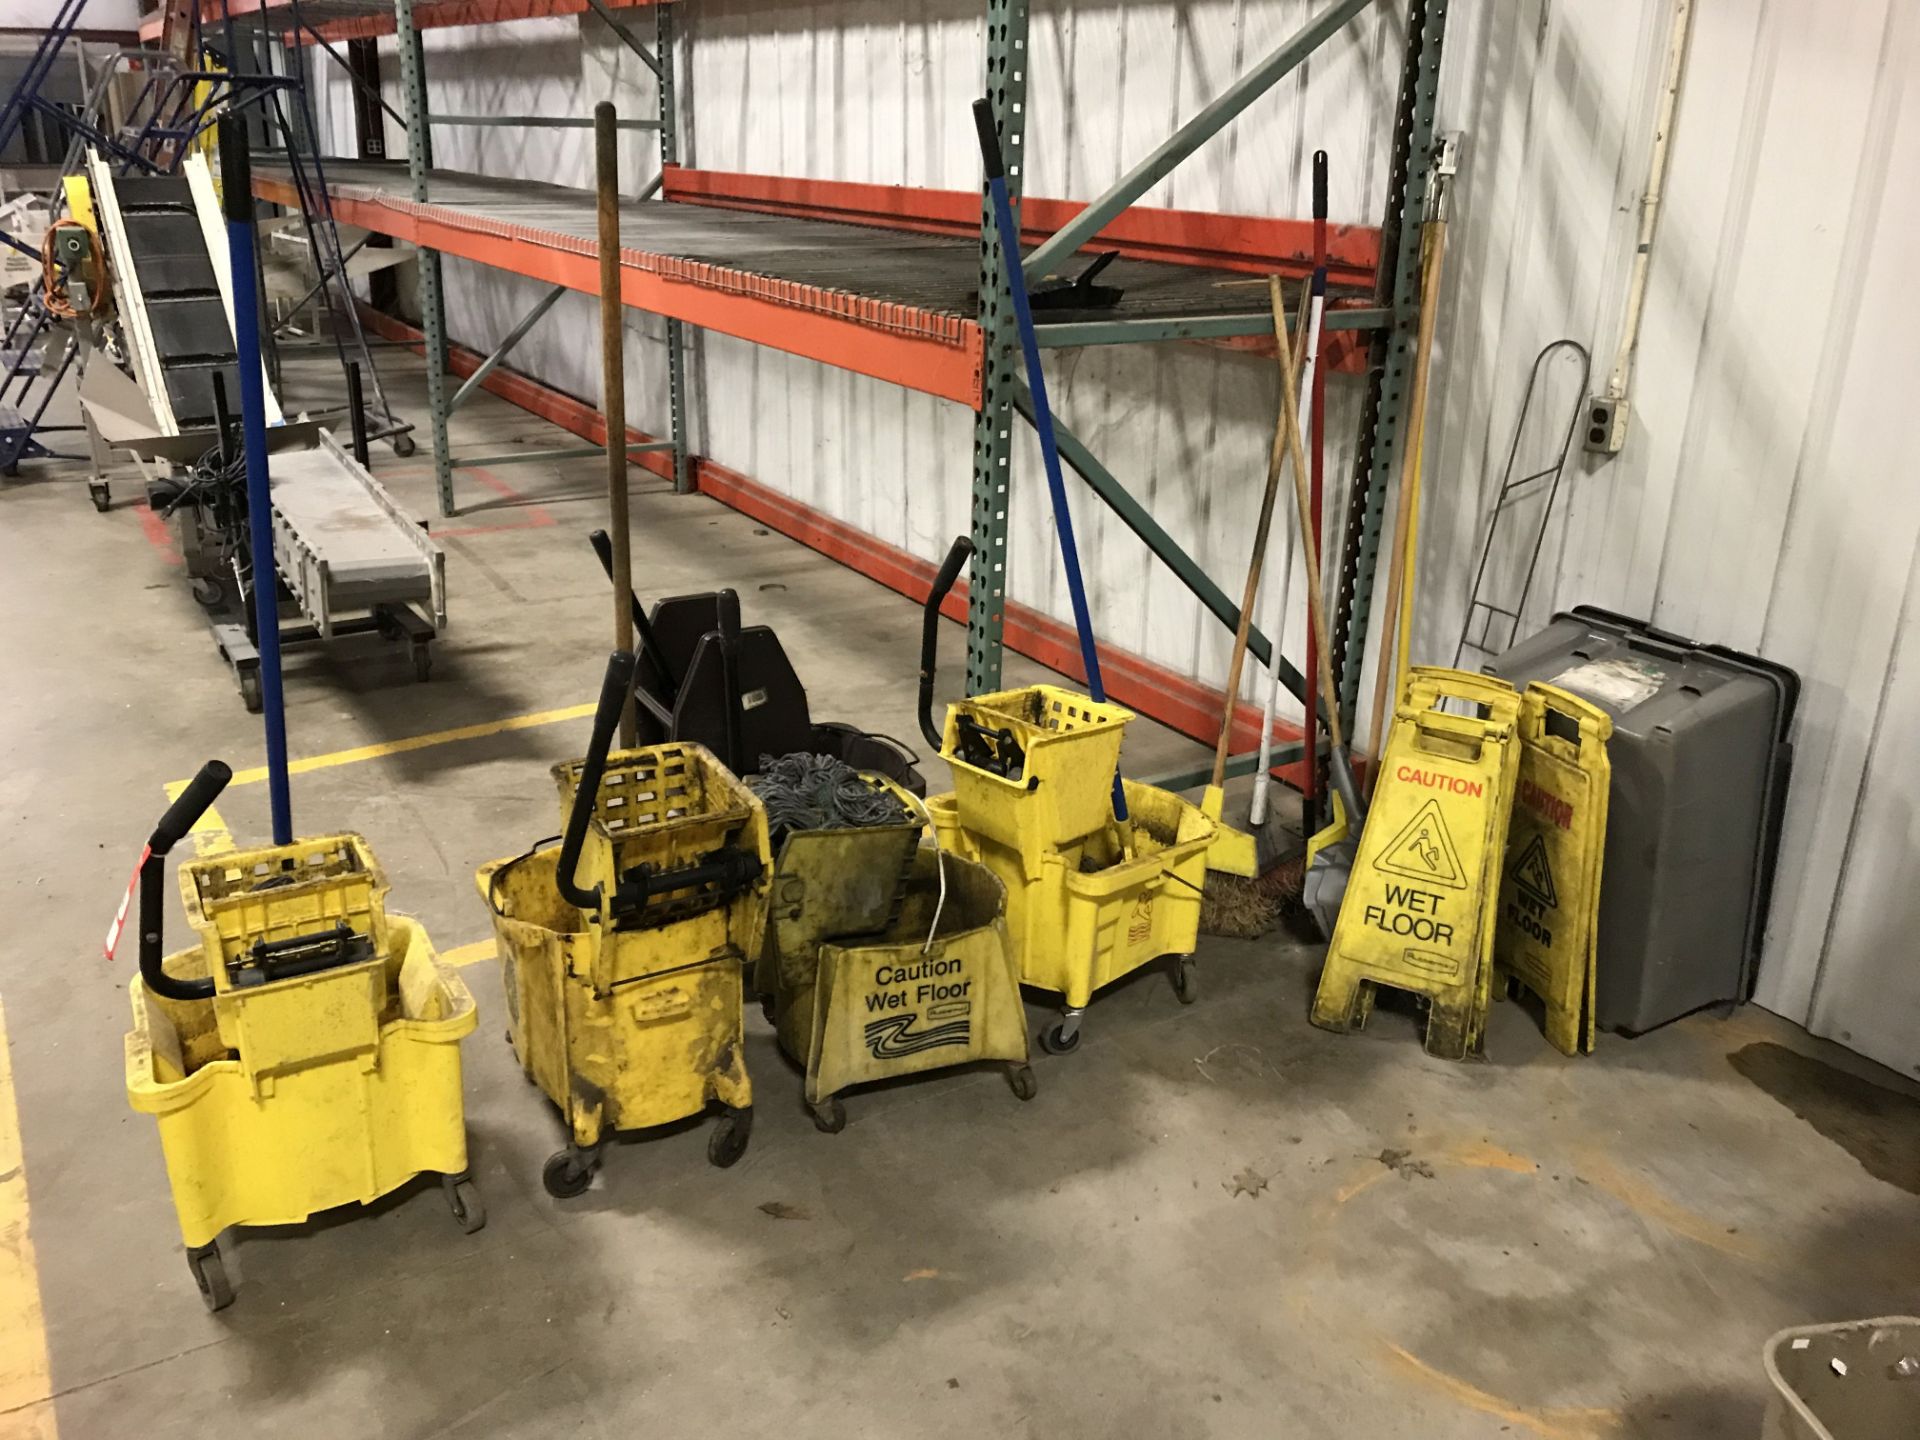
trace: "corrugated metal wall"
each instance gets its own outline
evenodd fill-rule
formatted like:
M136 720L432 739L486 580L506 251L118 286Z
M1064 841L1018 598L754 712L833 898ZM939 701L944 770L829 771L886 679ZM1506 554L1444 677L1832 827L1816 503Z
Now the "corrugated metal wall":
M1914 192L1887 181L1920 173L1915 17L1899 0L1727 0L1699 8L1636 376L1632 434L1624 454L1598 464L1575 448L1527 614L1529 625L1575 603L1598 603L1793 665L1805 678L1799 754L1760 999L1891 1065L1920 1066L1920 966L1906 958L1920 903L1902 883L1920 777L1903 741L1920 718L1910 606L1920 495L1897 462L1894 385L1919 379L1900 237L1914 234ZM1416 659L1452 659L1490 492L1511 444L1529 368L1544 344L1565 337L1591 348L1597 376L1611 364L1670 0L1600 6L1455 0L1441 123L1467 132L1441 320ZM705 0L680 7L685 158L701 168L962 188L977 182L966 107L978 87L982 26L973 0ZM971 417L958 407L716 336L695 347L696 447L722 463L928 558L965 524ZM1028 184L1035 194L1092 195L1313 10L1304 0L1052 1L1033 14ZM1243 567L1273 413L1270 365L1226 352L1181 346L1056 354L1052 381L1062 414L1229 590ZM1157 205L1304 215L1310 151L1332 152L1334 219L1377 223L1402 21L1384 3L1147 198ZM591 19L428 34L431 75L440 107L579 114L603 95L642 110L639 69ZM1218 684L1228 639L1084 493L1076 503L1102 638ZM586 183L583 135L446 132L441 163ZM1032 448L1015 499L1011 589L1017 600L1067 616ZM450 264L450 324L458 339L486 348L539 293L532 285ZM515 362L576 394L596 394L589 302L568 298ZM1578 362L1564 349L1545 370L1517 450L1522 468L1550 457L1581 390ZM657 425L661 402L659 325L636 316L630 394L634 423ZM1358 397L1341 384L1329 409L1330 475L1344 478ZM1491 573L1511 590L1513 560L1499 556Z
M1632 433L1623 454L1599 463L1577 449L1528 620L1583 602L1647 617L1666 629L1756 652L1797 669L1804 681L1792 788L1759 1000L1892 1066L1920 1070L1920 965L1913 958L1920 899L1900 878L1912 855L1920 774L1909 738L1920 721L1913 594L1920 491L1911 478L1900 393L1918 381L1911 279L1920 161L1920 14L1900 0L1724 0L1697 10L1634 387ZM1591 345L1598 378L1612 365L1670 1L1573 7L1533 3L1456 7L1446 99L1450 122L1470 131L1444 328L1444 403L1437 435L1419 650L1445 657L1457 638L1492 481L1505 458L1529 364L1542 345L1564 335ZM1575 391L1557 371L1552 426L1529 427L1526 449L1540 455Z

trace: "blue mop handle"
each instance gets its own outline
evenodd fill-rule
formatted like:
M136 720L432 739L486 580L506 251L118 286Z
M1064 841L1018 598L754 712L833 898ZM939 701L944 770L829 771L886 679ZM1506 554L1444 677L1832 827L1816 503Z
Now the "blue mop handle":
M1089 691L1094 701L1104 703L1106 698L1048 398L1023 267L1018 228L1013 216L998 135L989 100L981 97L972 107L1023 352L1036 423ZM1113 779L1113 812L1123 824L1129 819L1122 782L1117 769Z
M271 497L258 314L254 224L247 139L241 119L230 114L218 121L224 208L226 216L241 417L244 447L255 618L273 840L277 846L292 843L288 769L277 594L278 577L273 548Z

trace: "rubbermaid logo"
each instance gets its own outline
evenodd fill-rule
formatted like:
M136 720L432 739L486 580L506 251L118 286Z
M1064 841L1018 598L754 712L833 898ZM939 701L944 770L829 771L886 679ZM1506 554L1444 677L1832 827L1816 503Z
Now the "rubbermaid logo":
M916 1014L890 1016L867 1023L864 1033L870 1052L876 1060L895 1059L950 1045L968 1045L970 1038L970 1019L964 1018L935 1025L923 1031L914 1031L913 1027L920 1017Z

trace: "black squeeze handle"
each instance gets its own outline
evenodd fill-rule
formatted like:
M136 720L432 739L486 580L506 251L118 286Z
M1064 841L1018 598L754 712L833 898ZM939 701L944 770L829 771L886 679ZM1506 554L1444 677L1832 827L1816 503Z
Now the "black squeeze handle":
M678 684L664 650L660 644L638 594L630 591L631 619L645 653L654 666L665 690L669 705L677 698ZM613 578L613 555L610 536L605 529L596 529L589 533L589 542L609 580Z
M1328 215L1328 159L1326 150L1316 150L1313 159L1312 195L1312 219L1324 221Z
M185 980L167 975L162 968L164 911L162 894L166 855L210 807L232 778L230 767L216 759L207 761L162 817L152 833L140 875L139 968L146 987L157 996L178 1001L210 1000L215 992L211 976Z
M932 712L937 655L938 633L941 606L956 582L960 572L975 551L970 537L963 535L956 538L934 580L923 610L918 706L920 731L936 752L942 747L942 733L933 725Z
M576 871L588 823L593 812L615 730L635 676L636 662L633 653L615 650L609 657L589 744L568 818L557 867L556 884L568 903L584 911L598 911L601 897L599 888L584 889L576 883Z
M151 836L149 844L155 856L164 856L191 828L214 802L233 777L230 768L220 760L207 761L161 818Z
M987 181L1004 178L1005 169L999 137L990 100L983 97L973 102L972 109Z

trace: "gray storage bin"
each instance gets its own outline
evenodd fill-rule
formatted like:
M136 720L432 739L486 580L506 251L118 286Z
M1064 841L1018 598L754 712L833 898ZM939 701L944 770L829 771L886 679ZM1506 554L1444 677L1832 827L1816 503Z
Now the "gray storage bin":
M1788 737L1800 682L1791 670L1719 647L1704 646L1594 607L1577 607L1485 667L1520 688L1535 680L1557 685L1603 706L1615 721L1609 749L1612 777L1599 918L1596 1003L1598 1026L1631 1035L1706 1006L1747 1000L1762 940L1791 755Z

